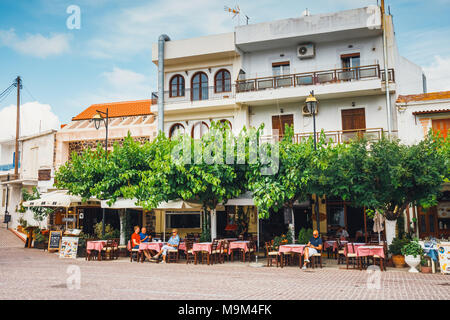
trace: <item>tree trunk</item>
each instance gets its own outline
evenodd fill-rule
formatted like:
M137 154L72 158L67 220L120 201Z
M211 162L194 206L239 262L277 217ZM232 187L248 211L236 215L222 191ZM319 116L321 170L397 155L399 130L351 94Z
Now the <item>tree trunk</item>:
M386 219L385 221L386 231L385 229L386 235L386 239L388 247L392 242L395 236L396 226L397 220L390 220Z
M217 238L217 220L216 209L214 209L210 211L211 217L211 240Z
M119 210L120 228L120 245L126 245L126 211L125 209L121 209Z

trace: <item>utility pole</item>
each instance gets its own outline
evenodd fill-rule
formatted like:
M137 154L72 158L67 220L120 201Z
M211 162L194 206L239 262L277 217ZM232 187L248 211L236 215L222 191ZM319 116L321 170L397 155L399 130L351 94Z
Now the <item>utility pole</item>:
M383 48L384 62L385 84L386 95L387 117L387 124L389 139L391 138L392 130L391 125L392 127L391 115L392 117L391 109L391 105L389 87L389 77L388 62L387 41L386 28L386 24L385 5L384 0L381 0L381 15L382 19L383 41Z
M20 125L20 99L21 79L19 75L16 79L17 93L17 108L16 129L16 134L15 149L14 170L14 175L15 179L19 179L18 169L19 165L19 145Z

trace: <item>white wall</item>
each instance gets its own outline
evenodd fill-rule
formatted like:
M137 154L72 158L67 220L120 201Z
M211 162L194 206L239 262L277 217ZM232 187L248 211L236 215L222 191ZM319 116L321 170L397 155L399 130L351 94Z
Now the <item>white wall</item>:
M54 133L49 134L29 139L23 141L22 149L21 162L22 168L21 166L22 179L38 179L38 169L51 169L53 166L54 138Z

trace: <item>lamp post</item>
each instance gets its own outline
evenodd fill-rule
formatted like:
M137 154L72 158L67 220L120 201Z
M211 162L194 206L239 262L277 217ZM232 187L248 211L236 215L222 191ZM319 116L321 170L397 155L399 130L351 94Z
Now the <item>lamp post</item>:
M109 112L108 108L107 107L106 112L107 113L97 110L95 111L98 112L94 115L93 119L95 127L98 130L100 128L102 120L104 122L106 131L105 144L105 159L107 159L108 153L108 149L107 151L108 145L108 136ZM105 232L105 208L103 208L102 213L103 217L102 218L102 238L104 238Z
M318 100L316 99L314 95L314 91L311 91L305 102L308 110L312 115L313 117L313 125L314 145L314 149L316 152L317 148L317 143L316 124L316 120L315 115L317 111ZM320 234L320 218L318 204L318 200L319 200L317 195L316 193L316 198L314 203L316 216L317 225L317 229Z

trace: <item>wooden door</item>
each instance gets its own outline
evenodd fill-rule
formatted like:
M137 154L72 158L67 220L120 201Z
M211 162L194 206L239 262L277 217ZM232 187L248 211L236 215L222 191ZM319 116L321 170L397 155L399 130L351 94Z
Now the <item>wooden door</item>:
M419 207L418 208L418 219L419 235L421 238L425 237L429 237L431 236L436 237L438 233L437 230L438 230L437 217L437 207L433 207L429 208L426 212L423 208Z
M272 126L273 134L276 135L276 131L274 130L278 130L278 134L281 139L284 135L285 131L285 126L287 125L292 126L293 124L293 117L292 113L287 115L282 115L272 116Z
M450 118L446 118L448 119L438 119L432 120L432 127L434 132L440 131L440 135L445 138L447 136L450 129Z
M343 110L341 111L342 119L342 130L364 129L366 128L365 113L365 109L363 108L359 108L357 109L353 109Z

